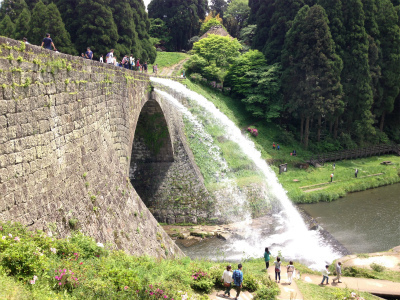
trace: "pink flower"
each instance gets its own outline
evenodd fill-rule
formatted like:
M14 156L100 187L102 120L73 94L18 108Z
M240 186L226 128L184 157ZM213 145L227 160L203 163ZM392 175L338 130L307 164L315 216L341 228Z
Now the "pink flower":
M82 263L84 262L80 262L80 265L84 264Z
M12 235L11 233L8 235L11 239L12 237Z
M59 282L58 285L61 285L63 283Z
M33 281L34 279L36 281L38 278L35 274L33 277Z
M2 236L2 239L5 240L6 238L6 236Z
M126 286L125 285L124 290L126 290L130 287Z
M151 290L150 295L153 295L153 292Z
M168 298L167 295L164 295L164 298L167 299Z
M15 237L14 240L18 242L20 241L20 238L19 237Z
M35 284L35 280L31 280L30 283L31 285Z

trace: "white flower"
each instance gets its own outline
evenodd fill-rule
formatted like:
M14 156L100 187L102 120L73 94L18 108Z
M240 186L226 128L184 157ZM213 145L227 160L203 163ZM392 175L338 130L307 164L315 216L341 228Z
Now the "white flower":
M20 241L20 238L19 237L15 237L14 240L18 242Z
M5 240L6 238L6 236L2 236L2 239Z
M35 280L31 280L30 283L31 285L35 284Z
M55 255L57 251L55 248L54 248L50 248L50 251L54 253Z
M9 237L12 238L12 234L10 232Z
M104 248L104 245L102 243L98 242L97 245L99 247Z

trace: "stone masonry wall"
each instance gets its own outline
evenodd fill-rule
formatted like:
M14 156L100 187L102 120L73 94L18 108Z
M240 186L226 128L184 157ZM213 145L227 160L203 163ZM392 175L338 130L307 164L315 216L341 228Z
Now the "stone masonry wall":
M146 254L159 257L183 255L165 233L136 193L129 180L130 158L136 125L141 109L149 97L149 76L120 68L59 53L0 37L0 220L18 221L35 229L42 229L51 234L63 237L70 235L73 228L79 228L102 243L113 242L116 248L124 249L133 254Z

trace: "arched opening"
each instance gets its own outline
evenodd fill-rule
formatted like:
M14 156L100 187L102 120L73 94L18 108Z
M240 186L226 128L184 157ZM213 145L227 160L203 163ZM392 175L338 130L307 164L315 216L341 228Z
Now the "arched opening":
M136 191L149 209L154 206L155 196L163 187L169 170L174 161L174 154L170 135L164 114L160 106L156 100L149 100L143 107L138 119L132 149L129 177Z

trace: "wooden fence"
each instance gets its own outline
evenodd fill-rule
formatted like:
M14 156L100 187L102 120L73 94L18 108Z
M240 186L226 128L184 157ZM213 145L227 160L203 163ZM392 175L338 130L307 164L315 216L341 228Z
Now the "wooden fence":
M387 154L396 154L400 156L400 146L396 144L381 144L383 145L378 145L365 148L361 148L355 149L332 152L322 154L314 155L307 162L315 167L317 164L322 165L326 162L334 161L338 161L348 159L354 159L373 156Z

